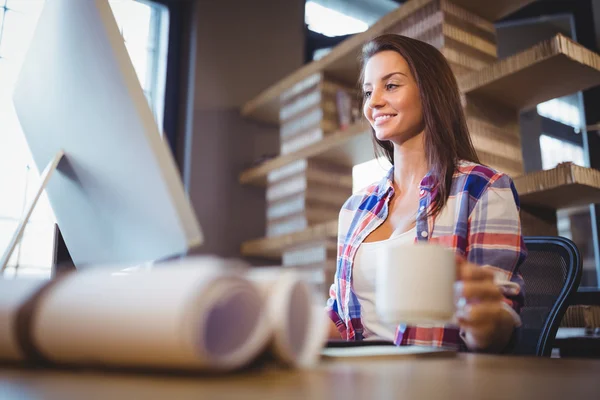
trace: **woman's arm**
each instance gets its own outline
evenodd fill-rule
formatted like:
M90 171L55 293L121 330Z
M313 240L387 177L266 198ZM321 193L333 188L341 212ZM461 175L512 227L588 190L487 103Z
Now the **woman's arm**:
M461 334L469 349L499 352L505 349L516 327L520 325L519 311L523 303L523 281L518 272L518 267L527 255L521 232L518 196L511 179L507 175L498 174L491 181L474 206L468 221L468 242L465 255L467 259L460 262L460 278L459 291L462 295L464 307L460 308L457 315L461 329Z
M515 315L508 310L504 300L504 296L500 289L494 282L494 273L490 269L478 266L463 260L458 263L460 280L456 288L464 300L464 304L460 307L456 314L461 330L461 335L465 343L470 350L478 350L498 353L503 351L509 342L516 326L520 321L515 321Z

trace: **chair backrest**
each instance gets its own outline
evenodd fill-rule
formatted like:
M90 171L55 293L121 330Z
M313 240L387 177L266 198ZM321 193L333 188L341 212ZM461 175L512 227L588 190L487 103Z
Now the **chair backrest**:
M550 356L552 349L552 344L562 318L568 306L568 299L577 289L581 280L582 268L581 258L577 247L571 240L561 237L548 236L550 237L525 237L524 241L528 250L528 256L519 269L525 283L525 303L521 311L522 325L520 336L513 353L543 356Z

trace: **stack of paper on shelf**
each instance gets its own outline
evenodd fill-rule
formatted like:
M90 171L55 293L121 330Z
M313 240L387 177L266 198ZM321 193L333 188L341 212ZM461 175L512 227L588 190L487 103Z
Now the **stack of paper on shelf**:
M279 113L280 125L280 150L281 154L291 153L318 141L328 134L340 129L344 129L352 123L358 117L358 96L355 89L326 79L323 74L319 73L310 76L292 87L280 96L281 106Z
M319 223L337 219L341 206L352 193L352 167L335 165L314 160L300 160L273 171L268 175L266 195L267 203L267 236L275 236L304 230L309 226Z

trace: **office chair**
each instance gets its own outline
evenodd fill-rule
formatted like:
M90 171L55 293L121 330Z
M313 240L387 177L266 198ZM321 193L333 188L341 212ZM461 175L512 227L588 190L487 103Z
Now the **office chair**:
M525 237L524 240L529 253L519 270L525 282L525 302L521 312L522 326L520 330L518 340L512 354L533 355L549 357L552 350L552 344L571 297L577 290L582 276L582 261L577 247L571 240L561 237L548 236L550 237Z

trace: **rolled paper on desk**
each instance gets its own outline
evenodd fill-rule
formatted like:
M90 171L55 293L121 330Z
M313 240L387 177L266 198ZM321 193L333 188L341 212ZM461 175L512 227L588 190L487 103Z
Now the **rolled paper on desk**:
M321 349L325 346L327 339L327 323L324 307L313 304L313 295L306 281L302 280L301 276L293 271L286 271L279 268L253 268L248 273L248 279L255 283L262 293L267 321L271 332L269 350L274 358L292 367L311 367L318 361Z
M0 279L0 359L11 361L24 361L27 357L17 334L18 329L19 311L29 302L34 299L35 295L43 288L52 282L50 280L34 279L21 279L8 281Z
M250 363L265 346L269 337L262 310L262 299L256 287L240 275L209 262L199 262L182 265L177 264L128 273L102 268L96 268L72 274L54 285L39 299L31 325L31 338L38 352L52 362L61 364L171 369L232 370ZM36 289L17 280L1 280L0 293L11 287L12 297L8 292L1 308L10 310L2 314L9 320L20 305ZM3 340L11 345L0 348L0 354L15 359L14 341Z
M268 274L252 273L238 262L227 262L211 256L166 262L149 269L126 271L117 268L97 267L72 273L57 281L15 280L0 280L0 359L72 365L148 368L153 369L227 371L239 369L251 363L268 348L276 360L295 367L307 366L317 360L326 335L318 335L320 321L314 317L312 300L308 286L294 274L286 274L282 268L271 269ZM323 318L324 312L315 314Z

